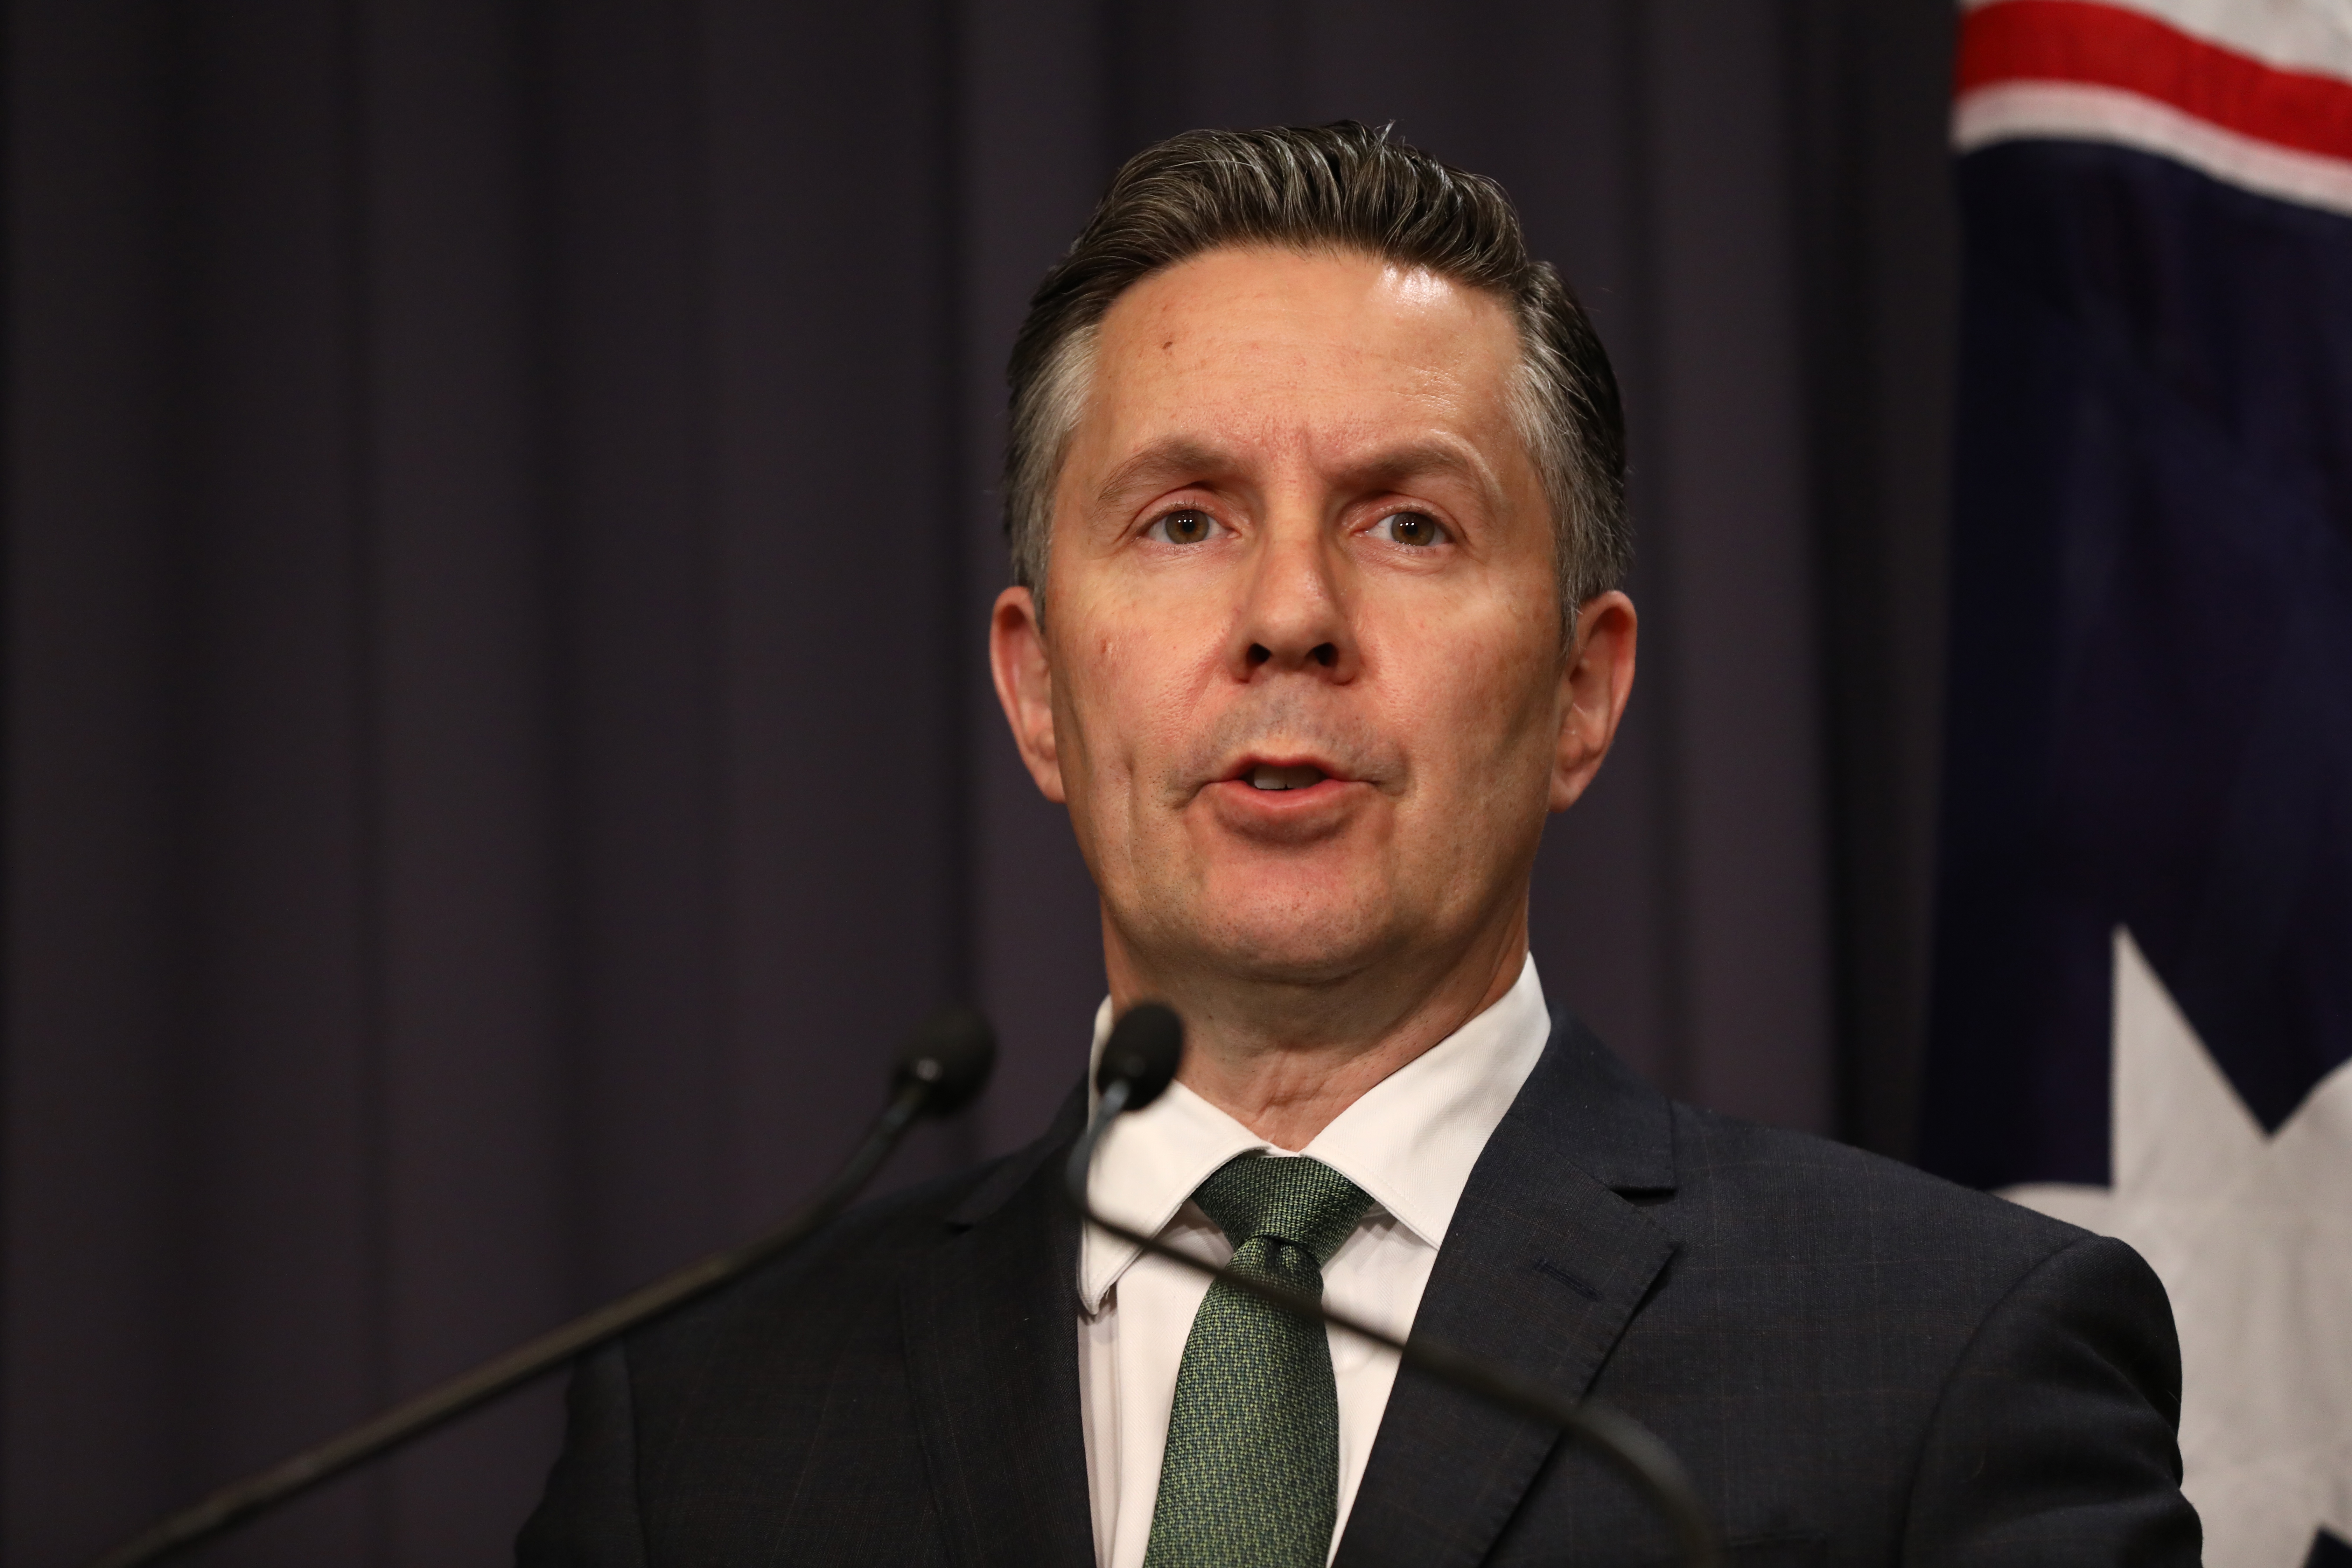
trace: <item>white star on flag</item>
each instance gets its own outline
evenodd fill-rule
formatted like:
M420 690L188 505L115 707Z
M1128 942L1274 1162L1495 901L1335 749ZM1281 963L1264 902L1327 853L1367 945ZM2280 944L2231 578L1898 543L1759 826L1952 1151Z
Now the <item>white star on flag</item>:
M2180 1433L2187 1494L2203 1520L2210 1568L2302 1568L2320 1527L2352 1540L2352 1062L2333 1070L2272 1136L2247 1110L2127 931L2114 933L2112 1188L2058 1184L2020 1184L2004 1194L2040 1212L2130 1243L2158 1272L2170 1297L2183 1351L2184 1395Z

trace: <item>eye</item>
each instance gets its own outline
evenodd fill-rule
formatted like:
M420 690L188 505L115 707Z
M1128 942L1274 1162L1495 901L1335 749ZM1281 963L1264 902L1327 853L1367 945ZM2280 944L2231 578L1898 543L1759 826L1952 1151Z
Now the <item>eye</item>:
M1385 515L1369 531L1371 536L1388 542L1413 547L1426 547L1447 542L1450 536L1443 525L1424 513L1404 510Z
M1145 537L1158 542L1181 545L1192 545L1205 542L1223 531L1223 526L1205 511L1188 508L1171 511L1153 521L1145 531Z

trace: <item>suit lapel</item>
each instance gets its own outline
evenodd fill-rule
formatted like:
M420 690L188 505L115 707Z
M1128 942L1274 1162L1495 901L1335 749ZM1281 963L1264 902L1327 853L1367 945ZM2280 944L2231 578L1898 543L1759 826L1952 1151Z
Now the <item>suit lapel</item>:
M1633 1078L1580 1026L1564 1021L1471 1174L1416 1316L1415 1331L1570 1395L1584 1393L1672 1255L1673 1243L1620 1193L1674 1186L1671 1109L1664 1098ZM1407 1371L1398 1376L1334 1568L1466 1567L1486 1558L1557 1440L1557 1433Z
M1060 1162L1077 1129L1079 1104L1074 1098L1043 1140L1001 1165L949 1218L956 1233L909 1273L900 1301L916 1415L932 1486L955 1561L969 1566L1013 1562L1090 1568L1095 1558L1083 1444L1077 1371L1076 1223L1059 1194Z

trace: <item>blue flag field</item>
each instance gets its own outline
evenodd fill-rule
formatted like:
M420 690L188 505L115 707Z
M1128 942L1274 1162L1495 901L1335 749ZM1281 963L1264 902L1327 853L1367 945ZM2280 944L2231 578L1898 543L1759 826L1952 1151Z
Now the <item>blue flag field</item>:
M2133 1243L2165 1279L2182 1334L2184 1463L2214 1568L2286 1568L2352 1559L2352 8L2316 0L1987 0L1964 11L1955 127L1966 243L1948 700L1934 985L1921 1158L1930 1168Z

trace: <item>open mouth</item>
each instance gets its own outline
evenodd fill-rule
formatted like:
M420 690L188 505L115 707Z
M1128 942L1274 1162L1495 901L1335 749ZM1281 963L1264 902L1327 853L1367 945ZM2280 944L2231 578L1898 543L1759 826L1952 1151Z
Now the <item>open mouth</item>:
M1262 791L1285 791L1307 788L1324 781L1328 775L1319 768L1309 764L1280 765L1261 763L1249 768L1243 777L1253 788Z

